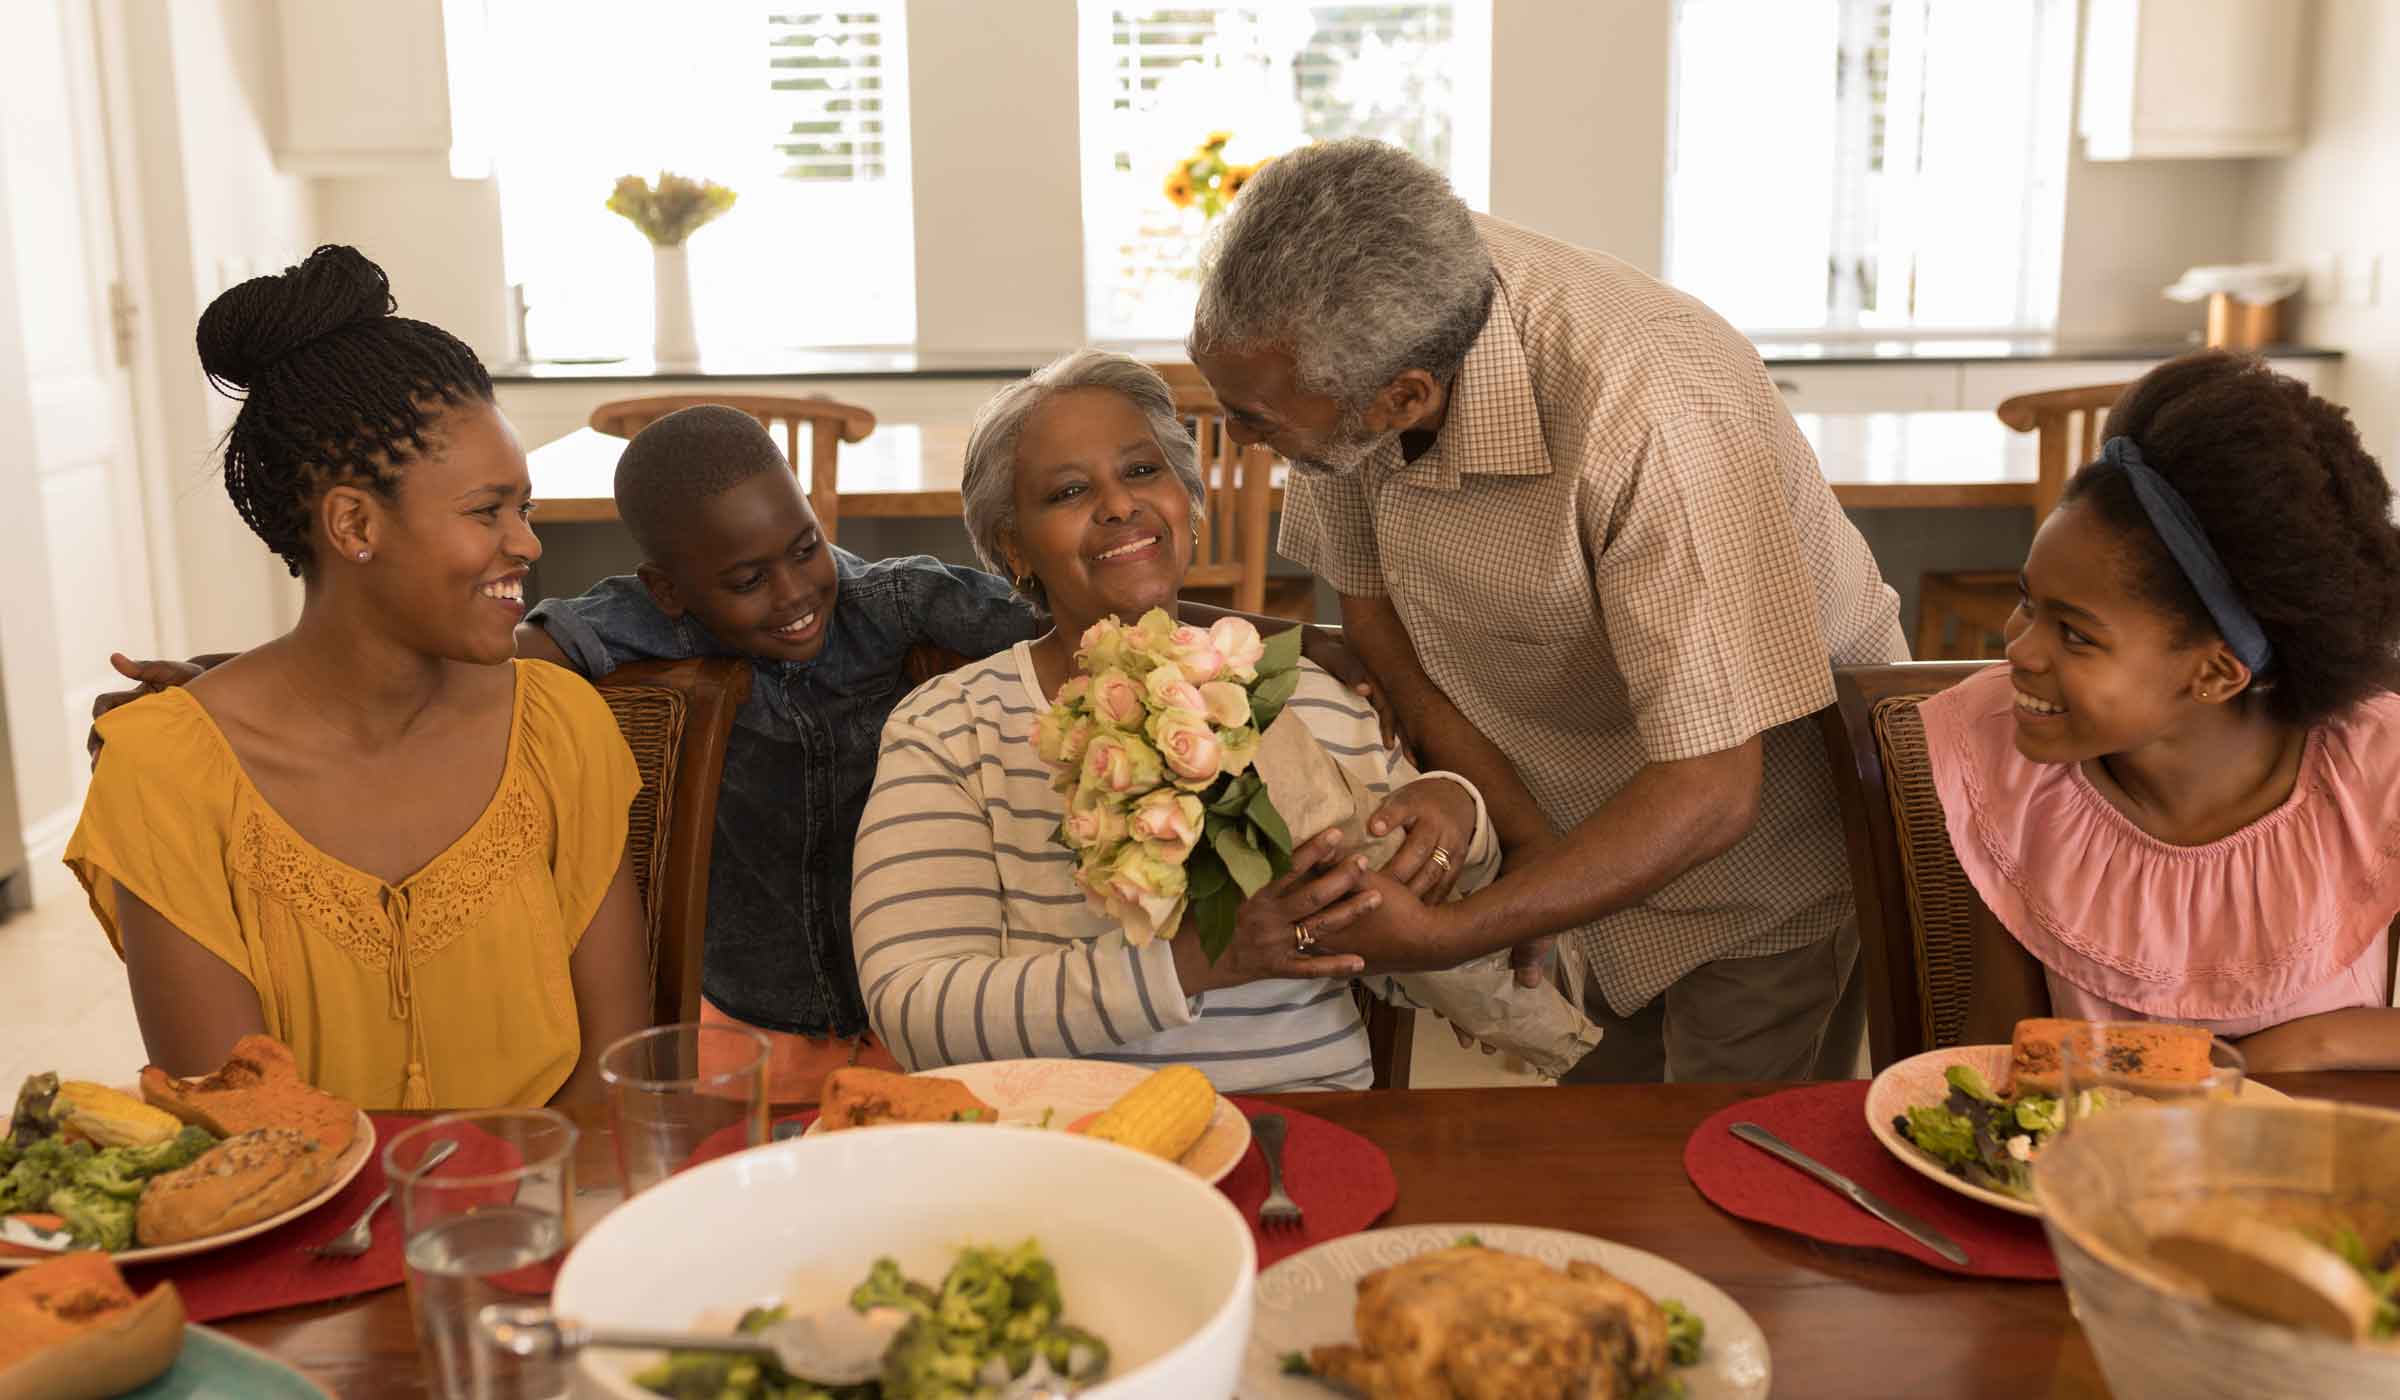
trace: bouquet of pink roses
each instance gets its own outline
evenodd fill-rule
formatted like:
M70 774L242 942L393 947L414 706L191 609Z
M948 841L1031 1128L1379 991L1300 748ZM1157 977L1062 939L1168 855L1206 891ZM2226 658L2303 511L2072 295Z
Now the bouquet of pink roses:
M1293 628L1266 640L1246 620L1225 617L1206 630L1178 623L1154 609L1133 625L1106 618L1083 633L1076 656L1083 672L1069 680L1036 725L1040 755L1058 771L1053 786L1069 804L1056 839L1079 855L1077 884L1138 946L1177 933L1188 908L1212 961L1230 940L1239 902L1288 870L1294 838L1255 766L1263 740L1299 684L1300 633Z

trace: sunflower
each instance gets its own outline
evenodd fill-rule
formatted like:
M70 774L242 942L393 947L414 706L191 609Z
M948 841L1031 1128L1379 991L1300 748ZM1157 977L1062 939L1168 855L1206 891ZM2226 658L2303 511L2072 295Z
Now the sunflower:
M1238 195L1257 169L1257 165L1229 165L1223 173L1218 188L1219 197L1228 204Z
M1206 151L1220 151L1230 142L1232 133L1224 130L1218 130L1210 133L1201 148Z
M1170 173L1163 187L1165 195L1169 202L1179 209L1191 207L1195 196L1194 184L1188 172L1182 165L1178 165Z

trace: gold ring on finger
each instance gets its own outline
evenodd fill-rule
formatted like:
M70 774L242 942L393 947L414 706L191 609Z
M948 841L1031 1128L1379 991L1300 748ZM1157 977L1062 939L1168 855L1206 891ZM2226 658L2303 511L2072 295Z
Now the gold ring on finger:
M1440 869L1446 873L1452 868L1452 860L1448 852L1437 845L1430 854L1430 860Z
M1294 925L1293 930L1296 952L1304 954L1309 952L1315 947L1315 938L1303 921Z

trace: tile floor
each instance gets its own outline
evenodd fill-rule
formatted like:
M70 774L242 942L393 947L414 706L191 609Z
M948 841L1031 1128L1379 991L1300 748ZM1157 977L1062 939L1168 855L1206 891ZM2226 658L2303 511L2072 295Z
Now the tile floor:
M14 1098L14 1087L28 1074L54 1068L75 1076L130 1080L146 1060L120 963L96 925L81 892L70 889L0 923L0 1103ZM1538 1075L1509 1072L1500 1059L1460 1048L1444 1023L1420 1014L1413 1056L1411 1087L1435 1088L1542 1084Z

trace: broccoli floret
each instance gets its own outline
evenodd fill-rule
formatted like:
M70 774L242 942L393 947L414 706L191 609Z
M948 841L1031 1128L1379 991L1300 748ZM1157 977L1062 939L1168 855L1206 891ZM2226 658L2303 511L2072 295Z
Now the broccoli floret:
M1283 1353L1279 1359L1279 1370L1283 1375L1301 1377L1313 1377L1315 1373L1312 1365L1305 1353L1295 1350Z
M1110 1352L1106 1343L1096 1336L1080 1328L1062 1324L1052 1329L1041 1338L1036 1347L1054 1372L1074 1382L1091 1381L1105 1374L1110 1364Z
M1705 1334L1705 1323L1676 1299L1661 1299L1659 1305L1667 1317L1670 1360L1677 1366L1692 1366L1700 1360Z
M21 1154L12 1134L0 1133L0 1175L4 1175L8 1170L12 1169Z
M956 1337L930 1318L920 1317L911 1321L899 1334L885 1354L881 1380L884 1400L956 1400L972 1395L978 1387L982 1362L969 1339Z
M917 1318L930 1316L941 1299L925 1285L906 1279L893 1259L882 1258L875 1261L867 1278L853 1292L849 1301L853 1309L863 1312L879 1307L901 1308Z
M108 1149L95 1154L76 1174L75 1185L127 1202L139 1201L146 1179L118 1149Z
M92 1187L71 1185L52 1191L46 1202L49 1211L62 1217L65 1228L78 1245L114 1252L130 1248L134 1239L135 1206L132 1201L119 1198Z
M117 1148L110 1151L123 1154L144 1176L160 1174L186 1166L217 1144L218 1138L207 1129L187 1123L173 1138L147 1145Z
M79 1169L95 1154L87 1143L68 1144L55 1137L47 1137L26 1146L17 1161L0 1180L0 1214L43 1210L52 1193L73 1184Z

